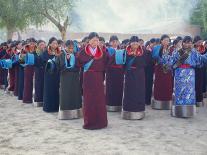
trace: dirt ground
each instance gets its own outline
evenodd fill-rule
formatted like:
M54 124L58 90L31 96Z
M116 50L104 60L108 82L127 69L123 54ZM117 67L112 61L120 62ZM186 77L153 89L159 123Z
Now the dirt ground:
M121 119L120 113L108 113L109 126L104 129L91 131L82 129L83 119L69 120L57 120L57 113L48 114L42 111L42 108L35 108L30 104L24 104L16 99L16 97L5 94L1 89L0 92L0 155L80 155L123 155L173 155L207 155L207 107L197 108L198 112L196 118L184 119L175 118L170 116L170 111L165 111L153 110L148 106L146 109L146 117L142 120L135 120L133 121Z

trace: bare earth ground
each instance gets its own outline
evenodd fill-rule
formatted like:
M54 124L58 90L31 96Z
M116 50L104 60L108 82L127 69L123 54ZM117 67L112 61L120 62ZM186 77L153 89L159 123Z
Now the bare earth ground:
M196 117L192 119L180 119L171 117L169 111L161 111L153 110L148 106L146 110L146 116L144 120L134 121L122 120L119 113L108 113L109 126L106 129L90 131L82 129L83 119L61 121L57 119L57 113L50 114L42 112L42 108L35 108L30 104L24 104L19 101L15 97L7 95L0 89L0 155L60 155L69 154L74 155L78 154L83 155L106 155L104 154L114 155L124 154L147 155L207 155L207 108L205 107L198 109L198 113Z

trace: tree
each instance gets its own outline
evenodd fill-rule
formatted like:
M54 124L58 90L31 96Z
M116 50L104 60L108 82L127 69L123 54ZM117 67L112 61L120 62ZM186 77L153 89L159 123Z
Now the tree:
M203 38L204 37L206 37L207 33L207 1L205 0L198 0L198 1L197 5L192 14L191 19L191 23L194 24L201 26L201 30Z
M24 0L25 6L26 4L27 12L28 16L30 16L30 20L32 24L36 24L38 26L42 25L48 22L49 21L51 22L57 27L61 34L62 39L65 40L66 40L66 34L68 26L71 24L71 19L70 14L72 10L75 5L73 4L76 3L72 0Z
M22 2L24 1L20 0L0 0L0 26L1 28L5 27L7 30L7 39L12 39L13 32L17 31L22 30L28 26L29 24L29 18L25 12L25 8Z

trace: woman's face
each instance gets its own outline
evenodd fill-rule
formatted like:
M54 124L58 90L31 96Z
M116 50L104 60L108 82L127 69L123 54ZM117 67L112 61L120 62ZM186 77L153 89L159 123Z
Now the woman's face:
M67 48L67 52L69 53L73 53L74 49L74 46L73 45L69 45Z
M118 40L114 40L110 42L110 44L113 48L117 48L119 44L119 41Z
M167 46L169 45L170 39L168 38L164 38L161 42L162 45L166 47Z
M44 42L40 42L38 46L38 47L42 52L46 47L46 43Z
M105 46L105 42L103 41L99 41L99 45L100 47L104 47Z
M17 49L20 50L22 49L22 44L20 42L17 46Z
M131 42L130 44L132 49L137 49L140 45L140 43L138 42Z
M56 40L54 40L50 45L50 47L54 50L58 48L58 44Z
M96 48L99 44L99 38L97 37L92 38L89 42L89 44L90 44L92 48Z
M34 50L36 46L36 43L34 42L30 42L30 44L29 45L32 50Z
M183 48L186 49L191 49L193 47L193 43L192 42L188 42L184 43L183 41Z

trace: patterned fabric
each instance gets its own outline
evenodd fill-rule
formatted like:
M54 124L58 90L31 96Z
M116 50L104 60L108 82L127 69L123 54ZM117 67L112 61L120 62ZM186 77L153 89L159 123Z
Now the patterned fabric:
M186 69L178 68L175 71L175 104L178 105L194 105L196 103L195 92L195 73L194 69L190 68Z

